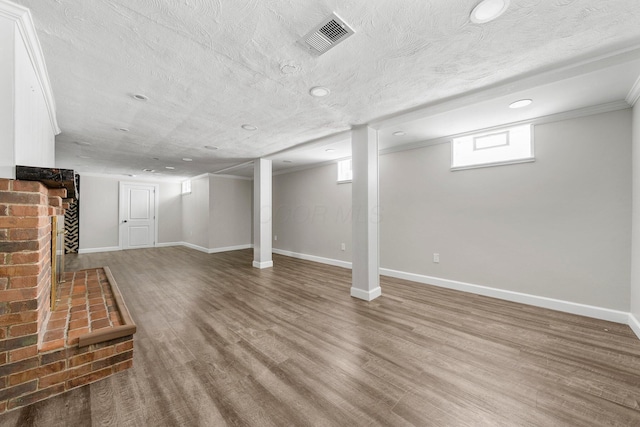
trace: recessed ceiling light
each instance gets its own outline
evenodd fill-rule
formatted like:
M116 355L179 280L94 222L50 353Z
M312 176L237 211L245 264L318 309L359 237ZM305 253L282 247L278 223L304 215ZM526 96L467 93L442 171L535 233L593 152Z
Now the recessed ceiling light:
M483 0L471 11L470 19L473 23L480 24L486 23L494 20L503 14L509 6L511 0Z
M329 152L333 152L336 150L334 149L327 149L324 151Z
M176 168L171 166L166 166L165 169L172 170L173 170Z
M312 87L309 91L309 95L316 97L322 97L326 96L330 94L330 90L326 87L316 86L317 87Z
M75 144L82 146L89 146L92 144L87 142L81 141L75 141Z
M116 128L120 131L125 132L129 132L129 129L127 128L122 127L120 128Z
M143 169L144 172L155 172L155 170L153 169Z
M532 103L532 100L530 99L521 99L510 104L509 107L510 108L514 109L526 107Z
M135 177L138 175L132 174L128 174L129 177Z
M219 147L207 145L208 146L204 146L205 149L214 150L218 150L219 148Z
M190 162L194 160L191 158L182 158L182 160L186 162Z
M149 98L146 96L142 94L133 94L132 97L137 100L142 101L147 101Z
M394 134L392 135L397 136L404 136L407 134L403 131L397 131L392 133Z
M292 163L292 161L288 160L284 160L283 163Z
M249 131L253 131L257 130L257 127L249 124L244 124L240 127L242 127L242 129Z

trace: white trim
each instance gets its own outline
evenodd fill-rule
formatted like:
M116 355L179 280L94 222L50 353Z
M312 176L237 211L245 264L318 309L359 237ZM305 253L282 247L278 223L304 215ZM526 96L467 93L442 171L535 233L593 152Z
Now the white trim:
M621 311L539 296L478 285L451 280L381 268L379 273L383 275L403 279L425 284L472 293L514 302L565 312L618 323L627 324L629 317L629 313Z
M192 179L184 176L180 177L172 176L171 177L158 175L152 176L140 175L132 177L124 173L118 173L110 174L104 173L84 172L76 170L78 175L83 176L105 178L109 178L117 180L121 180L125 179L131 182L135 182L136 184L143 183L148 183L152 184L157 183L180 183L185 180Z
M252 264L253 267L255 268L262 269L269 268L273 267L273 261L269 261L259 262L254 260Z
M193 249L201 252L208 253L209 249L208 249L204 247L186 242L181 242L181 245L185 247Z
M636 103L640 97L640 75L629 91L625 99L628 104L633 107Z
M209 254L219 253L240 250L249 249L253 248L253 244L247 244L216 248L207 248L197 245L186 242L165 242L161 243L157 243L155 247L166 247L181 246L193 249L202 252Z
M500 125L488 128L475 130L459 134L451 135L399 145L379 150L379 155L384 155L399 152L422 148L435 145L450 143L452 138L457 137L500 129L507 127L529 124L534 125L538 125L579 118L599 114L617 111L629 108L628 101L621 100L603 104L552 114L531 119L510 123ZM326 160L272 172L274 176L287 174L325 166L335 163L341 159ZM640 87L638 95L640 98Z
M381 296L381 289L380 287L367 291L358 288L350 287L350 295L356 298L367 301L371 301L377 297Z
M538 125L579 118L599 114L617 111L630 108L626 101L622 100L612 102L554 114L526 120L504 124L497 126L442 137L399 145L380 150L378 155L383 155L398 152L422 148L435 145L449 143L454 138L480 133L489 132L507 127L513 127L527 124L534 125Z
M78 254L83 254L96 253L105 252L120 251L121 249L120 247L116 246L111 246L113 247L92 248L80 249L78 250Z
M225 252L241 250L247 249L251 249L253 248L253 244L245 244L241 245L238 245L226 247L212 248L207 250L209 254Z
M627 312L555 299L468 283L411 273L403 272L385 268L379 269L381 275L403 279L419 283L457 290L514 302L590 317L629 325L640 338L640 323ZM350 269L352 264L347 261L343 261L276 249L272 252L282 255ZM633 320L635 325L630 324Z
M629 313L629 315L628 324L637 337L640 339L640 321L631 313Z
M54 134L59 135L61 131L58 125L56 115L56 106L44 58L31 13L29 9L6 0L0 0L0 16L14 21L23 41L33 66L35 73L43 94L49 117Z
M273 248L271 252L285 256L311 261L334 266L350 269L353 267L351 262L332 259L311 255L292 252L279 249Z
M253 177L238 176L234 175L223 174L219 174L213 173L215 174L210 174L214 177L221 178L235 179L252 181L253 179Z
M184 242L158 242L156 245L156 247L167 247L184 246Z

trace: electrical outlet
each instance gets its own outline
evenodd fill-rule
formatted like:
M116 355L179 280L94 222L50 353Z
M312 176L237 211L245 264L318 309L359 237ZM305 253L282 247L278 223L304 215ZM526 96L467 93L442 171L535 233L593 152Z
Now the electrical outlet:
M433 253L433 261L434 263L438 263L440 262L440 258L439 253Z
M274 241L277 241L278 239L277 235L274 235Z
M341 250L344 251L346 250L346 245L345 243L341 243Z

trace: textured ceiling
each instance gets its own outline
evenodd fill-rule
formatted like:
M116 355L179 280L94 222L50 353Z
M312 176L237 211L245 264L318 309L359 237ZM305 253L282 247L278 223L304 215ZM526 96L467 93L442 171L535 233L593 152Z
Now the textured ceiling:
M512 0L509 10L493 23L479 25L469 22L469 13L479 0L404 0L400 3L383 0L284 0L276 1L254 0L162 0L17 0L32 11L46 60L57 105L57 116L62 132L56 139L56 165L88 173L143 174L142 168L152 168L165 175L188 176L217 171L313 140L348 130L353 125L375 121L384 126L384 117L456 97L591 58L640 46L640 2L636 0ZM331 12L339 14L357 33L323 56L312 56L296 42ZM311 98L307 90L319 85L332 89L326 98ZM133 100L132 94L145 94L148 101ZM256 131L242 130L241 124L255 125Z

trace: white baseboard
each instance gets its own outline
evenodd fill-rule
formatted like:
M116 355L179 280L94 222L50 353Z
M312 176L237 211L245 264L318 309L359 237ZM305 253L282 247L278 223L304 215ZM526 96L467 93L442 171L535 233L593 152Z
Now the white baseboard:
M158 247L183 246L203 252L209 254L225 252L238 250L249 249L254 246L251 244L247 244L234 246L215 248L207 248L197 245L186 242L170 242L166 243L159 243L155 245Z
M156 243L156 247L165 247L182 246L183 244L183 242L158 242L160 243Z
M254 268L262 269L269 268L273 267L273 261L266 261L262 262L254 261L253 262L252 264Z
M332 259L317 256L298 253L273 248L271 252L278 254L295 258L326 264L349 269L353 268L351 262Z
M122 249L119 247L115 246L113 247L92 248L80 249L78 250L78 254L84 254L95 253L104 252L119 251Z
M629 313L621 311L539 296L478 285L450 280L381 268L379 274L388 276L440 287L462 291L519 303L595 318L624 324L628 324Z
M249 249L253 248L253 244L243 244L245 245L240 245L225 247L216 248L208 249L209 254L225 252L240 250Z
M362 290L357 288L351 287L350 292L350 296L367 301L371 301L381 295L381 288L379 287L369 291Z
M227 247L215 248L207 248L186 242L164 242L160 243L156 243L156 247L162 247L183 246L209 254L232 251L252 248L253 244L247 244ZM80 254L94 253L116 251L122 250L120 247L105 247L103 248L95 248L81 249L77 252Z
M635 314L630 313L629 315L628 324L633 331L640 340L640 321L633 315Z
M625 324L629 324L640 337L640 324L634 317L635 325L631 326L630 314L626 312L545 297L494 288L485 286L411 273L384 268L380 268L380 274L424 284L462 291L495 298L584 316ZM343 261L276 249L272 249L274 253L292 257L350 269L353 266L351 262ZM364 300L369 295L365 295Z

